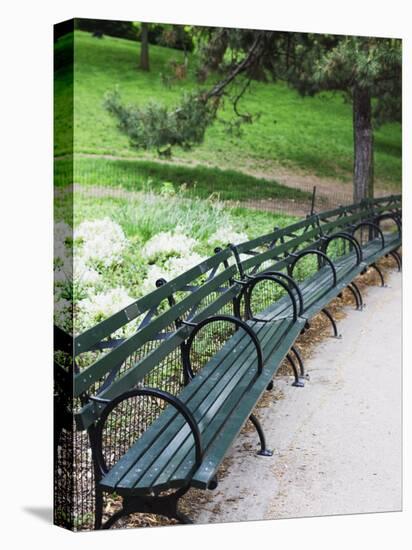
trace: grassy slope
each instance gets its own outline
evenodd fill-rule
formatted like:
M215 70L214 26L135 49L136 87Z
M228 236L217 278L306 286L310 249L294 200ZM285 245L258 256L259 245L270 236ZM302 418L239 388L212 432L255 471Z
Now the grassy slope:
M74 173L74 182L88 185L119 186L127 190L140 191L162 191L166 183L184 196L190 197L209 198L212 194L223 200L230 200L239 201L251 199L257 200L266 199L293 199L307 201L311 198L309 193L277 184L275 181L255 177L231 170L224 170L203 166L186 166L142 160L114 160L79 157L75 159L73 173L70 159L62 159L55 163L55 185L60 186L70 184Z
M176 151L176 156L193 161L207 161L215 165L222 164L241 167L246 165L260 167L274 163L302 168L322 176L335 176L349 180L352 161L352 138L351 109L338 94L322 94L313 98L302 98L283 84L253 83L252 91L243 101L243 111L262 114L258 121L251 125L244 126L244 134L241 139L229 136L219 122L208 130L204 145L190 152ZM181 59L181 52L159 47L151 46L151 73L143 73L137 69L139 44L120 39L105 37L101 40L93 38L88 33L76 32L75 49L75 152L135 157L140 154L130 149L127 138L118 132L115 121L102 109L102 100L105 92L117 84L126 102L146 102L151 99L169 104L176 102L182 90L192 88L196 83L192 76L168 89L162 83L159 73L167 73L167 66L171 59ZM401 183L401 130L399 124L389 124L376 131L376 178L397 186ZM67 151L62 140L56 139L56 154L63 154ZM62 90L65 82L63 75L56 85L57 95ZM231 114L229 106L221 117L228 118Z

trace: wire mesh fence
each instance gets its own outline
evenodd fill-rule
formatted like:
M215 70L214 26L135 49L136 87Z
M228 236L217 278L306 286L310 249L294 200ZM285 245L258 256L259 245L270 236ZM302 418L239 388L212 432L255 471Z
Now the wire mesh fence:
M147 192L161 192L171 189L185 197L214 198L225 203L229 206L240 206L265 211L282 213L298 217L305 217L313 208L318 211L328 210L344 204L352 203L353 195L351 182L334 183L328 182L324 183L316 178L308 178L296 176L295 180L289 176L285 182L281 177L279 183L274 179L269 179L247 176L241 172L227 171L203 167L180 165L177 161L173 163L163 161L159 162L129 159L118 159L87 157L55 159L55 186L61 187L74 183L76 192L96 196L107 196L123 198L131 197ZM245 182L239 180L247 177Z

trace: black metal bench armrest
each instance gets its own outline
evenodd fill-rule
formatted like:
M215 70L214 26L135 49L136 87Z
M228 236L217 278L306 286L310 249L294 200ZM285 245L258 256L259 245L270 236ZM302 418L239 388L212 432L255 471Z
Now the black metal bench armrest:
M195 461L194 468L198 468L202 461L203 455L203 451L200 432L198 425L194 417L186 405L175 396L163 390L149 387L145 388L138 388L125 392L112 400L108 402L100 417L95 430L95 455L98 467L102 475L106 474L109 470L106 463L103 452L103 432L106 421L112 410L121 402L137 396L150 396L165 401L172 406L183 416L190 428L194 438L195 446ZM107 402L107 400L96 398L91 399L101 402Z
M353 227L352 230L352 234L354 234L356 230L364 226L366 227L370 227L374 229L378 232L382 242L382 244L381 248L383 249L385 246L385 239L382 231L378 225L372 222L366 221L362 221L364 222L360 222Z
M290 298L292 303L293 313L293 320L296 321L298 316L298 311L296 301L294 296L289 286L281 279L275 275L266 273L262 273L256 275L248 281L248 292L246 296L246 304L248 312L253 320L263 322L270 322L271 320L260 319L254 316L252 311L250 303L253 291L255 287L260 281L265 280L269 280L275 282L284 288L288 294Z
M313 254L325 260L331 268L333 277L333 283L331 288L335 287L337 283L337 276L336 269L332 261L324 252L314 249L308 249L310 250L305 250L301 252L296 256L291 264L291 276L293 276L293 271L297 262L302 258L308 255Z
M359 265L363 259L363 255L360 243L354 236L344 231L340 231L329 236L325 239L322 246L323 252L327 253L327 250L329 243L336 239L343 239L349 241L354 247L356 252L357 260L356 265Z
M398 233L401 237L402 231L401 213L385 213L380 215L379 215L375 218L374 219L379 228L379 221L386 219L392 219L395 223L397 227L398 231Z
M190 349L198 332L205 326L212 323L220 321L225 321L234 324L236 327L241 328L246 332L251 339L256 349L258 362L258 374L263 373L263 355L259 341L255 333L247 323L240 319L234 316L221 314L209 317L196 324L187 341L186 348L185 350L188 368L191 378L193 378L194 374L190 362Z
M263 272L262 274L275 276L282 279L282 278L289 282L290 284L296 292L298 297L299 303L299 308L298 315L301 316L304 310L304 300L302 292L297 283L291 276L279 271L272 270L268 270ZM256 278L259 274L252 276L247 276L248 279L252 279Z

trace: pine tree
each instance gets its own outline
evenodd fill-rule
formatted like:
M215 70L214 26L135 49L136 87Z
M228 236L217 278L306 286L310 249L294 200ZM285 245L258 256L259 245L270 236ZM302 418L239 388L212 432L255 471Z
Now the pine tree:
M118 117L120 128L130 136L133 146L146 148L179 145L187 148L202 142L207 127L212 124L224 96L232 101L234 112L242 122L253 122L253 114L242 113L239 106L243 95L254 80L275 81L279 79L286 81L304 95L313 95L324 90L334 90L343 92L345 98L352 103L354 144L353 181L355 203L373 194L373 128L383 122L401 119L402 59L401 41L397 39L359 37L217 28L200 28L193 31L196 40L203 82L211 71L220 75L220 79L209 90L200 90L182 98L181 104L170 111L163 106L151 103L150 108L124 107L118 96L109 94L106 103L107 109ZM195 131L191 126L194 120L197 124Z
M358 202L367 197L373 197L374 188L373 165L373 128L384 122L392 120L401 121L402 64L401 41L393 39L360 37L337 37L309 35L299 35L297 39L295 62L289 70L287 80L302 93L312 95L323 90L341 90L352 104L353 120L354 161L353 166L354 201Z

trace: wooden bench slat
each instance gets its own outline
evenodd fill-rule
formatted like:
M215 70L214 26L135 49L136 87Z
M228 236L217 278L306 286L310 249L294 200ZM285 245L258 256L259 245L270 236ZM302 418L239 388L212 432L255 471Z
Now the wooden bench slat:
M171 421L177 421L180 427L185 424L184 420L173 407L167 407L162 414L139 439L139 447L129 449L122 459L122 466L129 468L133 465L135 461L149 449L153 442L165 428L167 428ZM190 384L183 389L179 396L180 399L186 402L195 397L202 388L202 383L210 376L212 381L219 381L219 373L212 373L212 366L207 366L196 376L196 384ZM239 331L234 335L235 343L240 346L249 344L246 334ZM232 348L228 342L221 350L222 363L230 353ZM115 469L111 469L108 480L113 484L117 483ZM221 373L223 373L230 367L231 363L222 366ZM125 475L125 470L122 475Z
M178 397L191 407L191 401L197 403L207 396L207 389L203 388L209 377L211 386L219 381L233 365L235 358L231 357L232 345L236 345L240 349L246 348L252 344L244 331L237 331L233 337L232 342L228 341L220 351L220 356L221 364L218 372L214 372L216 363L219 359L214 356L215 362L209 363L198 373L193 384L193 382L184 388ZM178 429L185 425L183 418L171 407L167 407L160 417L154 422L148 431L140 438L136 448L131 448L122 459L122 463L129 468L149 449L157 435L153 429L154 424L159 430L163 430L164 424L172 420L177 423ZM110 483L116 483L118 482L112 469ZM147 438L145 434L153 432L153 436ZM165 440L166 446L169 440ZM249 351L253 351L251 346Z
M182 395L178 397L183 400L193 413L199 423L211 404L216 403L216 395L222 394L222 400L230 393L230 388L247 372L251 373L252 378L257 373L250 368L256 361L256 355L252 345L249 344L234 357L227 358L227 363L223 366L215 357L190 384L197 388L196 395ZM154 446L145 453L142 462L140 455L139 462L140 471L136 473L141 477L154 460L158 458L160 453L166 450L166 459L171 458L173 450L178 450L179 446L186 436L192 445L190 433L186 424L179 418L165 435L154 442ZM121 482L115 486L120 489L124 484L129 487L138 481L132 472L127 479L123 478ZM243 363L238 363L239 358L243 359ZM270 327L262 327L266 332ZM138 441L136 448L141 447ZM184 432L182 437L180 431ZM147 489L147 484L143 484ZM208 417L211 414L209 410ZM201 423L200 430L203 427Z
M242 399L244 391L247 391L251 383L256 378L249 366L245 368L243 373L236 373L234 378L230 382L230 386L226 386L227 394L222 401L219 396L213 400L213 405L203 412L202 419L198 422L202 433L202 440L206 450L213 439L238 403ZM264 338L261 338L262 347L266 357L270 354L272 349L278 345L278 341L282 336L285 326L284 322L267 326L263 324L258 334L261 336L264 331ZM189 438L184 445L178 449L173 458L166 466L166 468L158 478L154 478L152 484L156 482L156 485L173 474L173 470L177 468L183 460L186 462L186 455L191 452L193 446ZM172 476L175 479L180 479L186 469L183 466L183 470ZM196 413L198 413L205 407L203 403Z
M224 423L231 421L231 416L236 408L241 407L241 401L246 392L250 390L250 381L244 376L241 381L236 385L234 392L226 402L222 408L213 419L202 433L202 437L206 447L205 452L208 453L208 449L221 429ZM182 479L187 471L186 466L188 462L193 464L194 452L193 445L187 445L184 447L182 446L169 463L166 468L158 478L153 481L157 484L164 483L168 478L175 480ZM265 352L265 359L266 363L264 377L270 381L279 365L271 365L267 362L279 345L283 346L281 339L291 325L292 321L286 319L279 322L275 332L266 336L263 344ZM272 324L271 331L275 328Z
M304 301L305 310L310 306L312 301L316 301L321 297L322 293L325 293L332 282L332 273L329 267L326 265L312 275L303 280L301 283L298 283L302 293ZM291 307L290 300L287 296L285 296L258 314L260 319L270 319L276 316L291 314ZM338 276L338 283L341 282L339 276L347 271L351 273L356 267L360 272L363 268L361 264L360 268L354 264L356 256L354 252L335 262L335 266Z
M203 274L215 268L231 257L232 254L230 250L226 249L205 260L196 266L148 294L137 300L110 317L84 332L75 339L74 351L76 356L80 353L88 350L93 346L126 324L134 318L148 311L153 305L158 304L179 289L190 283ZM133 312L132 317L129 312Z
M125 340L122 344L108 352L89 367L75 376L75 386L74 395L79 396L104 375L115 364L119 364L155 336L162 330L170 326L176 319L184 315L192 307L200 303L202 299L209 295L236 274L236 266L231 266L226 270L218 274L212 279L206 282L195 292L184 298L180 301L154 319L146 326ZM175 333L185 333L187 327L183 327Z
M290 325L289 329L285 333L285 338L282 343L282 347L276 351L270 359L270 364L276 367L268 370L256 382L247 394L242 402L242 409L238 408L216 438L206 453L202 464L194 475L191 482L192 486L205 489L208 485L215 475L218 468L231 445L245 423L248 419L258 400L265 390L273 375L272 370L276 372L276 368L279 366L287 351L293 343L305 324L303 320L299 320Z
M238 350L234 357L225 358L226 363L220 361L218 354L205 366L188 387L201 387L195 394L184 395L185 389L179 397L187 404L194 414L196 419L200 424L200 429L203 429L202 419L206 414L209 421L213 421L213 412L210 408L211 404L216 410L224 402L245 374L249 373L252 378L256 373L250 367L257 361L253 344L248 343L244 348ZM142 478L142 482L138 484L144 489L151 480L143 477L148 468L157 468L159 473L173 454L173 450L178 451L183 442L186 438L192 447L190 431L182 419L176 419L173 426L168 434L164 433L155 441L153 446L149 451L144 453L144 460L137 456L137 447L141 446L139 441L133 454L133 460L129 460L128 467L134 460L140 463L135 467L140 470L123 477L120 483L111 478L110 483L116 483L116 488L120 490L123 487L129 488L137 483L137 476ZM279 327L262 326L258 334L264 339L270 341ZM244 360L239 365L239 359ZM149 475L153 478L152 471ZM108 483L107 478L103 482Z
M175 332L175 333L142 359L136 362L134 366L127 370L104 391L99 394L99 398L112 399L135 385L144 378L149 371L158 364L181 343L188 337L192 329L187 326L183 326ZM77 425L82 428L86 428L95 420L99 417L104 406L100 404L92 402L84 406L75 416ZM215 313L223 305L229 302L238 292L234 285L215 300L193 319L194 322L199 322L205 318Z

